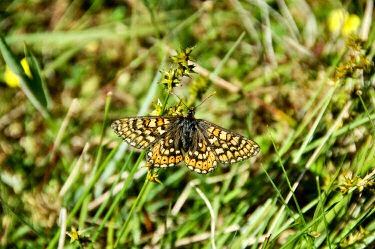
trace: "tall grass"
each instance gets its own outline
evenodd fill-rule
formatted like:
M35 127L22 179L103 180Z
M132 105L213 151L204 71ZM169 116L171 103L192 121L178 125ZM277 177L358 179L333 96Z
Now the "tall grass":
M373 1L347 3L342 8L340 1L243 1L232 0L221 2L129 1L125 3L111 4L102 1L62 3L58 2L1 2L4 11L0 26L1 73L0 110L0 183L1 223L0 246L6 248L323 248L372 248L375 242L374 201L375 157L374 134L374 43L375 29L372 23ZM148 171L144 157L146 152L133 149L116 137L108 124L113 120L127 116L166 115L169 111L181 112L179 100L170 94L170 89L189 105L196 105L215 90L217 94L197 109L196 116L247 136L258 143L262 150L259 156L230 166L221 165L213 174L201 175L188 171L183 163L173 169ZM159 82L165 82L165 73L173 64L169 57L193 45L194 72L183 79L178 87L167 89ZM14 71L21 87L10 88L8 71ZM344 13L335 31L329 26L335 13ZM350 37L345 32L360 19L359 27L354 27ZM26 57L31 74L21 64L22 57Z

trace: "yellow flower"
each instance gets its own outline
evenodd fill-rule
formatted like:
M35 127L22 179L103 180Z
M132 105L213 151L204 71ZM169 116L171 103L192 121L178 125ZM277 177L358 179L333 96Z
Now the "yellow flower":
M345 21L341 31L344 36L349 35L356 32L357 31L359 27L361 22L360 18L356 15L354 14L350 14L349 19L348 17Z
M78 242L79 240L80 235L81 237L82 232L77 230L75 227L72 227L72 231L66 231L66 234L71 237L70 243L71 243L77 240Z
M16 74L12 72L10 68L6 65L6 67L4 75L4 79L6 84L11 87L19 87L20 85L19 80ZM31 72L27 61L25 57L21 60L21 64L27 76L31 77Z
M355 33L358 29L360 25L361 20L360 19L357 15L353 14L349 14L346 10L342 9L336 9L332 11L331 12L328 18L328 27L331 32L336 32L340 30L341 28L341 34L345 36Z

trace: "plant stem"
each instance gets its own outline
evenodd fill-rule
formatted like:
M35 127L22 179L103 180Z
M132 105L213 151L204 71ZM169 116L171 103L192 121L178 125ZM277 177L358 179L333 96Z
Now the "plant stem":
M130 221L130 219L134 211L142 196L149 182L148 179L149 174L150 176L150 171L147 176L141 190L137 197L137 198L134 204L133 204L128 216L125 222L115 243L114 248L117 248L118 244L120 240L120 239L124 233Z

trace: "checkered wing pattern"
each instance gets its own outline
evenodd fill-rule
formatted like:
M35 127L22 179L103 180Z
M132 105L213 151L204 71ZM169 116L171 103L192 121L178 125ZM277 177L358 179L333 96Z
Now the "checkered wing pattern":
M153 167L162 168L173 167L183 160L182 152L179 147L179 142L181 135L180 129L172 124L179 118L175 115L170 117L144 117L124 118L113 122L112 127L119 137L123 139L132 146L141 149L148 149L146 156L146 161L150 163Z
M130 145L139 149L146 149L152 147L153 144L157 144L158 142L163 136L167 131L169 127L178 117L170 116L172 117L135 117L125 118L114 121L111 125L117 135L127 142Z
M173 167L183 160L183 156L179 144L181 137L181 132L179 128L175 126L171 127L165 135L161 136L160 140L156 142L153 146L147 153L146 160L156 168L162 168Z
M146 159L153 167L160 168L174 167L183 160L189 169L201 174L213 172L217 167L217 162L227 165L241 161L258 154L261 148L253 141L238 134L225 129L207 121L199 119L191 119L195 116L190 117L174 116L163 116L161 117L135 117L119 119L112 123L112 127L118 136L123 139L132 146L141 149L147 149ZM187 149L184 157L183 155L182 146Z
M217 167L217 163L214 152L207 141L205 137L205 131L198 129L194 136L193 134L192 145L189 150L185 155L184 161L189 169L198 173L202 174L206 174L214 171Z
M222 164L227 165L241 161L247 159L256 155L260 152L260 146L253 141L249 139L231 131L225 129L214 124L204 120L199 120L202 122L199 122L201 129L205 130L208 144L208 146L214 153L218 162Z

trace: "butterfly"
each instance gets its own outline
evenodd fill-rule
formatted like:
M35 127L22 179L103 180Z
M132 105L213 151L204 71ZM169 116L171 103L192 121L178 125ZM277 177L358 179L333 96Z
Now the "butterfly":
M179 115L174 116L127 117L114 121L111 125L116 134L132 146L141 149L147 149L146 160L152 167L159 168L163 168L174 167L183 160L189 169L201 174L206 174L214 171L217 167L218 163L226 165L232 164L249 158L258 154L260 150L259 144L245 137L216 125L208 121L194 118L196 108L190 107L187 112L186 116Z

